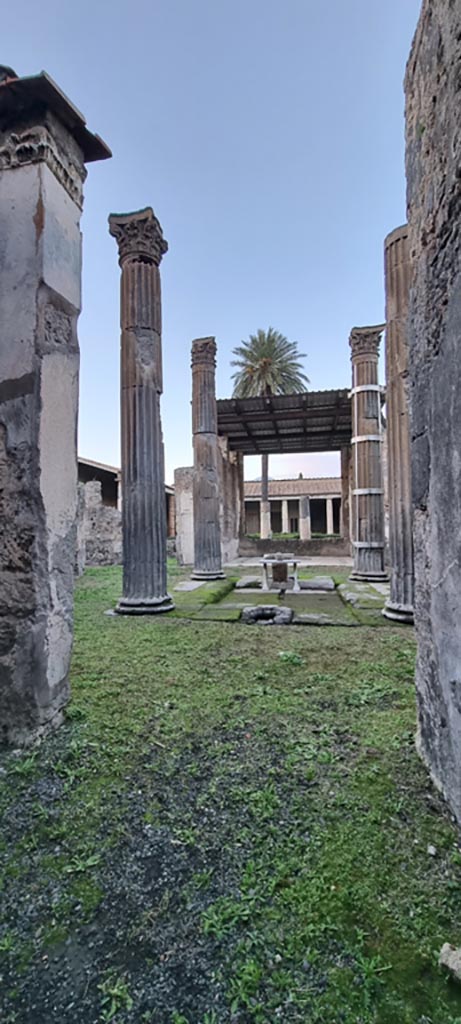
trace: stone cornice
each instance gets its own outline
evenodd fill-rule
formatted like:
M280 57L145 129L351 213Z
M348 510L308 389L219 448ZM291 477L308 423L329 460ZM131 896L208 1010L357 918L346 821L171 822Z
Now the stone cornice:
M70 154L57 144L48 128L43 124L16 131L5 132L0 135L0 171L21 167L26 165L43 163L48 167L76 205L81 209L83 204L83 183L86 177L86 171L82 162L81 164L71 158Z
M378 357L380 343L382 334L385 328L385 324L363 327L354 327L351 331L349 341L351 349L351 358L353 359L358 356L367 355Z
M195 339L192 344L192 368L196 365L206 364L215 367L216 365L216 351L217 349L215 339L214 337L207 337L203 338Z
M168 244L164 238L161 226L151 207L127 214L110 214L109 219L109 232L116 239L119 251L119 263L121 267L128 262L146 262L159 266L163 255L168 251Z

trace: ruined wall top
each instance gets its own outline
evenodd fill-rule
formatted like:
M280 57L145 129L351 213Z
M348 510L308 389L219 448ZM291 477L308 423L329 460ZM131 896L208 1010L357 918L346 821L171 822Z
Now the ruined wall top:
M84 164L96 160L105 160L112 155L110 149L99 137L89 132L83 115L45 72L28 78L18 78L11 68L1 67L0 72L0 170L8 170L30 164L45 164L81 210L83 201L82 186L86 176Z
M168 244L164 238L162 228L151 207L147 207L138 211L125 214L110 214L109 219L109 232L117 241L119 252L119 263L121 267L127 262L141 262L155 264L158 268L163 255L168 251Z
M216 365L216 351L217 349L215 339L214 337L196 338L192 343L192 367L199 364L206 364L215 367Z
M360 327L353 327L350 334L349 342L351 349L351 359L365 355L378 357L381 336L385 328L385 324L372 326Z
M99 137L88 131L84 117L45 72L28 78L18 78L11 68L1 67L0 72L0 171L33 164L45 164L76 205L81 209L83 204L83 185L86 175L84 164L96 160L105 160L112 155L110 149Z
M21 118L24 122L31 118L37 121L42 120L45 113L51 112L75 140L81 151L85 163L109 158L112 154L106 143L96 134L91 133L87 127L84 116L62 91L50 76L44 71L35 76L21 77L16 76L12 69L3 67L0 76L0 119L2 130L9 128Z
M100 137L89 132L83 116L45 72L36 76L19 78L11 68L1 67L0 72L0 171L40 163L45 163L75 203L82 208L82 186L86 175L84 163L111 157L110 150Z
M387 235L384 241L384 245L385 249L389 248L393 244L398 241L407 239L409 234L409 227L407 223L396 228Z

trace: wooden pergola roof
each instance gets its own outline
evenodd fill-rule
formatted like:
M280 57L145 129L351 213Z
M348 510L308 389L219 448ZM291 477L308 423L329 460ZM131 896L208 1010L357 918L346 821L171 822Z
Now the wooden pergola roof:
M348 389L338 389L280 396L239 399L232 398L217 401L218 432L222 436L227 436L230 449L241 452L245 455L266 453L270 454L308 452L334 451L350 444L352 431L351 402Z

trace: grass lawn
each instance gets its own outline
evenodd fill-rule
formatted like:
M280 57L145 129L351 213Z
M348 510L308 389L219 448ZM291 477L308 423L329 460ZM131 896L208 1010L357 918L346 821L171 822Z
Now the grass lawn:
M65 726L32 752L4 755L0 764L0 1021L7 1024L290 1024L461 1024L461 991L436 966L443 941L461 945L461 858L457 832L414 752L413 633L407 627L255 627L197 618L197 591L179 595L176 613L161 618L106 617L120 593L121 572L115 569L88 570L78 584L71 701Z

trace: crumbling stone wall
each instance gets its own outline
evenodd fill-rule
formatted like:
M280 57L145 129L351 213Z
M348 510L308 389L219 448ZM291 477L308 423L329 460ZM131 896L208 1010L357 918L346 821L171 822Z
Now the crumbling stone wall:
M225 437L218 437L218 463L219 485L221 541L222 560L224 564L234 561L238 556L241 513L241 500L240 477L241 471L238 453L230 451Z
M241 478L242 472L238 453L230 452L225 438L218 438L219 511L220 520L221 554L223 565L232 562L238 556L239 546L239 534L241 526ZM176 469L174 479L176 510L176 541L175 552L179 566L192 565L194 561L193 491L194 467Z
M406 158L411 255L415 274L410 297L409 329L411 426L415 559L415 616L418 645L416 677L419 722L418 747L434 781L446 797L455 816L461 821L461 348L461 5L449 0L424 0L406 75Z
M81 576L85 568L86 558L85 518L85 485L79 482L78 487L77 520L77 533L74 570L77 576Z
M114 565L122 563L122 534L121 513L119 509L102 503L101 486L100 481L91 481L85 485L85 532L86 564L94 566L101 565Z
M77 561L76 570L81 573L85 565L92 566L115 565L122 564L122 533L121 512L116 508L102 503L101 488L101 481L91 481L79 487Z

